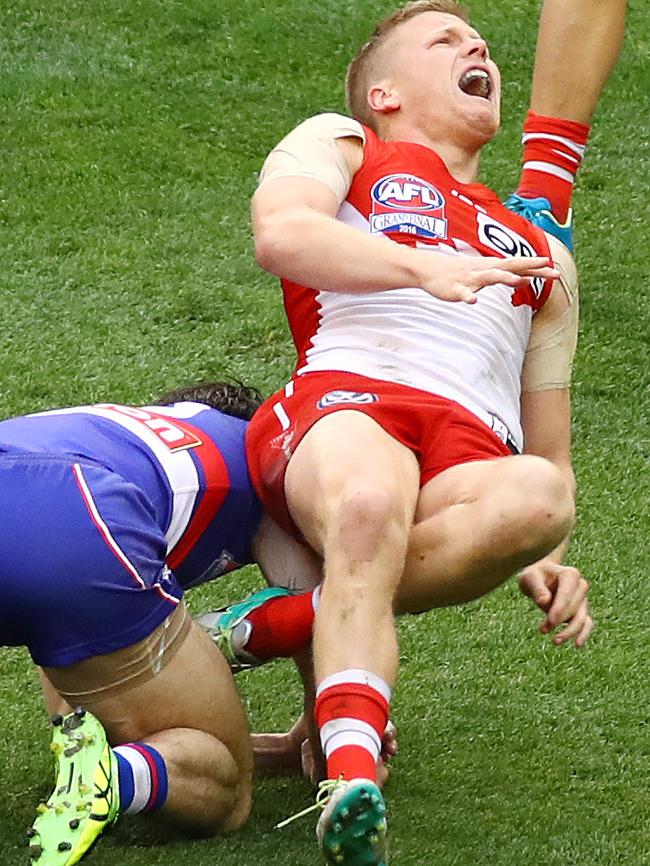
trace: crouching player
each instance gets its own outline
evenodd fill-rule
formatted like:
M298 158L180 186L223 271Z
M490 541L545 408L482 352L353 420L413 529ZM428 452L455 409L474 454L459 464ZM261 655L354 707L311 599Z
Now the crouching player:
M56 788L42 805L30 833L30 855L37 866L67 866L78 861L102 831L123 814L158 811L187 831L204 835L235 829L245 821L250 809L253 760L247 720L226 661L201 628L192 621L182 600L184 589L223 574L257 557L256 546L269 535L250 483L244 451L245 420L257 406L257 395L248 389L214 385L175 392L158 405L140 408L109 404L63 409L0 422L0 644L26 646L41 669L49 693L85 710L54 717L53 749L57 764Z

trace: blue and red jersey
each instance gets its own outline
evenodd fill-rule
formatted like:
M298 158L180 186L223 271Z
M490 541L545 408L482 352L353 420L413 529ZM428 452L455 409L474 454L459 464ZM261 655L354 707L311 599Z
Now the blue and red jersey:
M245 457L244 440L247 422L199 403L183 402L168 406L135 407L112 404L101 404L61 409L0 421L0 450L57 456L93 463L113 472L139 489L149 503L156 522L167 541L166 563L183 589L202 583L251 562L251 544L263 512L251 484Z

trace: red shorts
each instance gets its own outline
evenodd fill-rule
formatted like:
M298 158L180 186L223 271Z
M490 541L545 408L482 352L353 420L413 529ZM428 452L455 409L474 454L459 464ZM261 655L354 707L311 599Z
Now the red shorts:
M280 525L296 536L296 528L289 514L284 493L284 479L289 459L306 433L323 417L340 410L354 410L370 416L390 435L413 452L419 461L421 486L438 474L455 465L512 455L513 451L482 421L458 403L415 388L344 372L327 371L306 374L295 378L281 391L269 398L255 414L248 428L246 440L247 457L253 485L265 509Z

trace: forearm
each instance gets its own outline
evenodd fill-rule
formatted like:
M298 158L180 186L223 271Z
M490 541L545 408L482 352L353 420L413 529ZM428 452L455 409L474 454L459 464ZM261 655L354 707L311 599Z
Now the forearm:
M528 568L533 568L548 563L558 565L562 565L569 546L571 536L569 534L556 548L540 560L526 567ZM522 572L526 572L526 568L521 571Z
M523 594L531 598L544 614L544 619L540 626L541 633L551 635L554 645L560 645L572 640L578 648L584 646L594 626L593 620L590 614L587 597L589 585L578 568L562 564L570 539L570 531L559 545L546 556L523 569L519 575L519 586ZM565 472L567 480L574 490L573 473L569 464L558 463L559 468ZM560 631L555 631L563 625Z
M260 266L271 273L317 290L354 294L389 290L397 288L418 287L422 285L422 257L426 256L431 268L430 254L401 244L389 242L384 238L369 235L341 222L307 207L295 207L274 215L272 219L257 221L255 226L256 256ZM438 256L443 268L445 263L442 256Z

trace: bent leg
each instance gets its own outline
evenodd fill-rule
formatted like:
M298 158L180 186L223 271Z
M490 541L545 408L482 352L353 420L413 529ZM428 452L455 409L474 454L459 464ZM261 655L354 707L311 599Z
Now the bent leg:
M626 0L545 0L540 21L530 106L523 128L523 166L516 193L508 199L505 205L558 238L571 250L573 246L570 207L576 175L584 154L590 129L589 125L601 92L617 60L625 29Z
M344 668L369 669L389 682L393 680L397 665L397 649L391 603L403 566L408 534L412 522L418 487L419 470L413 454L391 437L373 420L359 412L341 411L324 418L316 424L302 440L288 466L285 484L287 500L293 518L310 545L323 555L325 575L319 609L316 619L314 652L316 677L318 681Z
M515 572L548 554L567 536L573 523L574 511L573 497L562 474L548 461L538 457L524 455L470 463L452 467L431 480L421 489L415 524L411 532L405 565L396 600L396 613L419 612L475 599L496 588Z
M80 703L70 684L81 677L88 688L82 704L102 722L111 746L134 742L150 746L158 751L166 765L168 780L168 795L160 813L189 832L206 834L233 829L245 822L250 809L252 785L252 754L247 720L226 661L199 626L191 622L182 643L168 663L155 672L156 659L151 657L152 675L126 691L102 689L110 680L111 659L120 653L96 657L67 668L48 668L45 672L53 687L71 703Z
M413 613L461 603L477 598L496 588L511 575L553 551L569 535L574 515L573 496L564 476L553 464L541 457L523 455L459 464L432 478L420 491L414 525L409 533L403 572L395 594L394 607L396 613ZM290 613L298 599L289 597L271 601L279 611ZM313 604L300 606L311 627L314 620ZM286 615L287 633L283 638L290 638L295 629ZM272 638L265 649L267 658L275 655ZM361 634L369 630L368 621L361 620ZM302 650L305 644L297 640L294 651ZM323 598L318 603L319 617Z
M627 4L626 0L545 0L540 20L530 108L536 113L589 124L601 92L616 63L623 39Z
M56 714L65 715L73 711L73 707L65 701L54 687L41 667L37 667L46 711L49 717Z
M392 437L373 419L357 411L341 410L320 419L302 439L290 461L285 479L286 498L293 519L309 543L323 555L325 575L314 632L314 660L317 689L314 713L333 789L317 825L318 840L328 862L384 863L386 822L384 801L377 785L377 762L388 717L391 691L399 660L392 601L401 574L419 486L419 468L412 452Z

